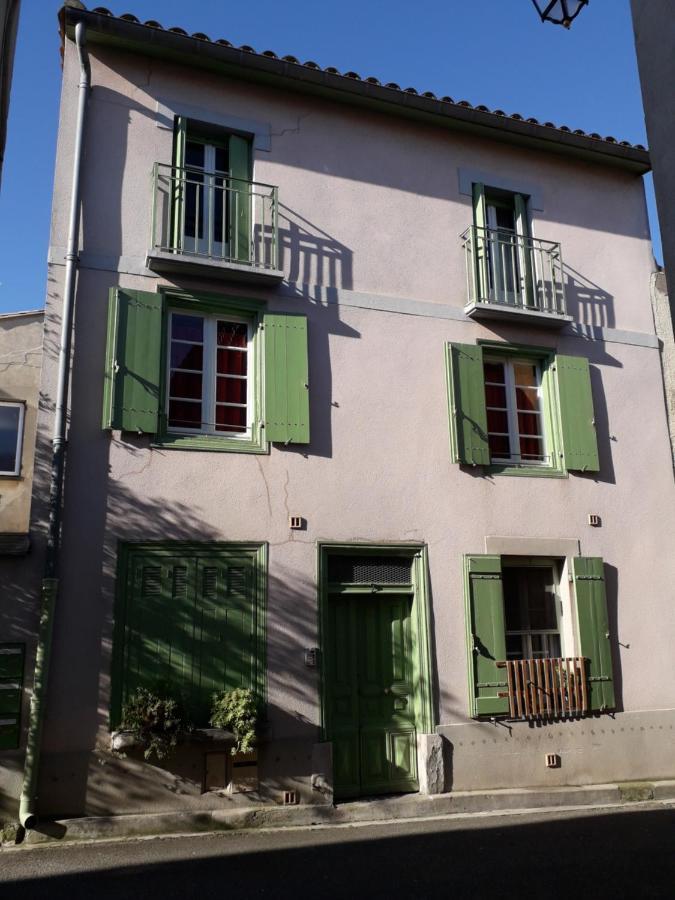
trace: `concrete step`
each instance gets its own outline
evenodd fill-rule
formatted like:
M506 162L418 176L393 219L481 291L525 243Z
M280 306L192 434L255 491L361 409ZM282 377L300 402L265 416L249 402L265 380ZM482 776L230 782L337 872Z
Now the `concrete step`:
M44 821L37 828L19 836L22 847L77 841L108 840L148 836L250 829L341 825L454 815L495 814L527 810L629 806L636 802L675 800L675 780L534 789L505 789L486 792L468 791L431 795L414 794L387 798L375 798L331 805L261 806L235 810L216 810L87 817Z

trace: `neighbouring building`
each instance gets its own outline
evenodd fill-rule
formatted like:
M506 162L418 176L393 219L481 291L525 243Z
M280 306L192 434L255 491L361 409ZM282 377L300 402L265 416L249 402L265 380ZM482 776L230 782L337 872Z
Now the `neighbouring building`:
M7 121L9 110L9 104L20 6L20 0L0 0L0 176L1 178L6 138Z
M32 565L27 556L31 547L30 524L31 497L33 481L38 402L40 386L44 315L42 309L24 312L0 314L0 751L14 751L3 755L1 767L14 772L13 779L17 779L20 768L18 748L21 728L22 687L26 667L25 650L35 644L35 597L29 593L22 593L19 586L24 569Z
M49 328L60 320L79 75L74 29L84 30L92 77L82 159L82 210L60 572L40 759L39 813L64 815L221 808L241 801L231 786L251 786L259 802L325 802L381 793L543 786L674 777L675 491L658 347L650 301L652 258L642 178L651 165L645 148L431 95L157 24L69 6L63 10L64 63L46 309ZM207 726L213 691L247 686L264 698L267 720L256 755L240 778L229 753L210 737L185 742L166 763L150 765L136 749L119 759L109 751L126 698L160 682L182 697L196 726ZM44 493L34 492L34 549L2 614L13 620L12 596L30 597L37 618L47 509ZM48 464L59 341L45 341L38 433L41 463ZM16 768L26 729L0 775L6 808L16 807Z

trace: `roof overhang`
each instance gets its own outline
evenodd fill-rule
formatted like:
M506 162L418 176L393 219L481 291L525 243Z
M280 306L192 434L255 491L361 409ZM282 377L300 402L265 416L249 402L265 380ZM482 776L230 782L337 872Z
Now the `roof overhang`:
M66 5L61 11L63 31L69 39L73 39L75 24L81 21L87 26L87 43L106 45L180 64L221 73L226 76L308 94L430 124L540 151L565 155L604 165L618 167L638 175L646 174L651 169L648 151L642 147L530 121L499 113L392 87L289 60L208 40L102 13Z

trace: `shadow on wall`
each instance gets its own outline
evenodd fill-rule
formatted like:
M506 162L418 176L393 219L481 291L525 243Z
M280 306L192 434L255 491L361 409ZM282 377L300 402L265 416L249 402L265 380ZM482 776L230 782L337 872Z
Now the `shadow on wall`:
M567 313L573 317L574 321L583 325L612 328L615 324L614 297L565 263L564 270Z

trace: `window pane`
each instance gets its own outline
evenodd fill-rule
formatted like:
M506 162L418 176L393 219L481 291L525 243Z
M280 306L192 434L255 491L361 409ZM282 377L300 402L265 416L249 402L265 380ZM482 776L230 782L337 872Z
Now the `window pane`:
M519 579L522 569L509 567L503 569L503 576L502 574L504 599L505 621L506 631L518 631L527 628L527 622L523 613L525 608L522 602Z
M0 472L14 473L17 461L16 456L20 415L20 408L16 406L8 406L0 405Z
M216 405L216 431L229 431L242 432L246 431L246 409L239 407L233 407Z
M486 382L493 382L501 384L505 383L504 374L504 366L500 363L486 362L484 365L484 374Z
M521 635L513 634L506 634L506 649L507 659L524 659L523 642Z
M552 575L550 569L538 569L534 568L528 571L528 612L530 628L540 630L551 629L556 630L557 622L555 606L555 596L553 592Z
M502 409L506 409L506 391L504 387L486 385L485 389L486 397L486 405L489 407L497 407Z
M171 368L189 369L194 370L201 371L203 367L203 347L200 345L193 345L182 343L172 342L171 351L171 358L170 362Z
M523 461L530 461L535 460L540 461L544 459L543 442L540 438L526 437L520 437L520 453Z
M192 402L181 400L171 400L169 403L169 427L200 429L201 427L201 402Z
M238 347L247 348L248 332L247 324L242 323L234 323L219 321L217 324L218 335L217 342L220 347Z
M202 396L202 374L191 374L176 372L172 372L170 379L170 395L174 397L196 399L201 400Z
M203 168L204 164L204 152L205 148L203 144L187 140L185 154L185 164L188 166L194 166Z
M491 459L509 459L511 454L509 440L508 436L498 436L489 434L488 437L488 441Z
M537 387L537 366L530 364L515 363L513 366L514 372L514 378L516 386L526 386Z
M516 398L518 410L531 411L537 411L539 407L538 393L536 388L516 388Z
M247 375L247 353L240 350L225 350L219 349L217 356L217 370L218 374L226 374Z
M541 436L541 420L539 415L535 413L528 413L518 412L518 422L519 432L521 436Z
M216 171L220 172L224 172L228 171L227 156L227 152L225 148L217 147L215 149L215 165Z
M171 335L172 339L177 339L194 342L203 342L203 331L204 319L201 317L173 313L171 318L172 324Z
M509 430L508 423L508 417L507 413L489 409L487 411L487 416L488 432L498 432L504 434L508 434Z
M218 377L216 384L216 397L217 401L232 403L246 404L247 400L247 381L244 379L239 379L223 377Z

